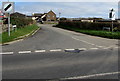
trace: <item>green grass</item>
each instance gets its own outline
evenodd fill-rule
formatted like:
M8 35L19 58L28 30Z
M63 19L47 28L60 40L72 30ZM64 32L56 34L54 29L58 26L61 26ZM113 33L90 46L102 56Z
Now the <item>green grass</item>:
M103 31L91 30L78 30L78 32L79 32L90 35L98 36L106 38L115 39L120 39L120 32L115 32Z
M78 32L90 35L102 37L106 38L115 39L120 39L120 32L112 32L99 30L85 30L72 27L63 26L59 26L58 24L58 27L69 30Z
M3 34L1 35L0 33L0 37L3 39L0 39L0 43L4 43L9 42L15 40L17 40L15 39L21 36L23 36L32 32L33 31L37 30L39 27L37 25L33 24L34 25L30 25L23 28L18 28L16 32L15 31L11 31L11 36L8 36L8 32L1 33Z

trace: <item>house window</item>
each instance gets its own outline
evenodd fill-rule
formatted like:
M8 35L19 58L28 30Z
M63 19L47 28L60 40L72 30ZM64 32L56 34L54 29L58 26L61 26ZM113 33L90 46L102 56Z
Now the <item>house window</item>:
M53 17L54 19L54 16Z
M50 17L50 15L47 16Z

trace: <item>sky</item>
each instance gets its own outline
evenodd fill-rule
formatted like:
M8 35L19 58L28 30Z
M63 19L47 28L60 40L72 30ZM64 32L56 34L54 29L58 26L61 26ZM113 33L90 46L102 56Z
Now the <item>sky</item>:
M1 2L5 1L9 1L20 2L116 2L120 1L120 0L1 0Z
M86 17L84 18L93 17L98 17L107 19L109 15L110 9L113 8L115 10L116 14L116 18L118 18L118 2L109 2L105 1L107 2L15 2L15 12L20 12L25 14L30 15L33 13L46 13L51 10L52 10L57 14L55 15L59 16L59 12L61 13L61 17L74 18L79 18L83 17L81 18ZM0 7L2 6L0 3Z

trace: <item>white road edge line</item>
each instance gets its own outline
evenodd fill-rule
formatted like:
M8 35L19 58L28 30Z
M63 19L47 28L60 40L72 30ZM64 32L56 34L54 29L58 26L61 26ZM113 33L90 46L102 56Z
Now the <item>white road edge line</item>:
M111 72L109 73L103 73L90 75L82 76L73 77L65 78L61 78L64 79L84 79L93 77L97 77L101 76L110 75L119 74L120 72Z
M46 52L46 50L36 50L35 52L37 53L42 52Z
M20 54L25 53L31 53L31 51L19 51L18 53Z
M55 50L50 50L50 52L52 52L63 51L60 49L53 49Z
M13 52L3 52L1 53L0 54L13 54Z

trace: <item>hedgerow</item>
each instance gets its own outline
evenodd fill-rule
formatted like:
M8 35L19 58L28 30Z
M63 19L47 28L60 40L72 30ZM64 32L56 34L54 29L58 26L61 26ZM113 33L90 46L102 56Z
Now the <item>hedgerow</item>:
M70 29L68 28L71 27L84 30L103 30L103 27L108 27L112 28L111 25L112 27L111 23L106 22L108 23L104 22L87 22L73 21L60 21L58 25L56 26L61 27L68 29L66 28ZM120 24L115 22L114 24L114 28L118 30L115 31L120 31Z
M26 25L33 24L33 20L29 18L23 18L17 17L19 18L13 17L11 17L11 24L13 25L17 25L18 28L25 27Z

